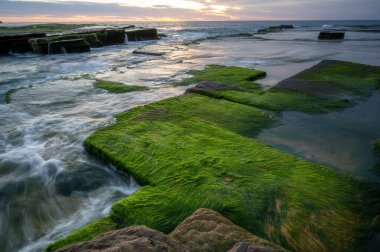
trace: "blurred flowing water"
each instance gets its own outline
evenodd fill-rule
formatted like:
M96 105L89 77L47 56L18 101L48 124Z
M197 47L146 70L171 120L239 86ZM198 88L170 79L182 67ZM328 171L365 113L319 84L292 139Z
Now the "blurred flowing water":
M155 27L168 36L158 41L136 42L94 49L90 53L78 54L41 56L30 54L14 54L7 57L0 57L0 244L2 251L40 251L51 242L97 218L108 214L112 203L134 192L138 187L131 177L116 170L105 163L87 154L82 146L83 140L97 129L114 122L113 115L139 105L182 94L185 88L172 87L169 83L186 77L187 69L200 69L209 64L232 65L266 70L269 76L260 82L266 88L325 59L345 60L380 66L380 21L312 21L306 22L189 22L167 23L137 23L138 26ZM339 150L334 154L306 155L311 149L293 151L298 141L289 141L283 150L336 167L345 172L366 176L366 172L352 172L353 168L345 168L345 162L329 162L342 156L345 149ZM93 87L94 79L104 79L122 82L126 84L147 86L151 90L122 94L111 94ZM345 41L321 42L317 41L318 31L326 27L347 30ZM295 30L259 35L253 35L257 29L285 23L295 25ZM265 131L257 137L276 146L275 138L279 135L284 136L298 129L296 124L288 129L270 133ZM162 56L156 56L131 53L138 48L149 51L166 53ZM309 138L302 143L319 150L323 145ZM308 116L285 113L282 118L285 122L295 116L301 119ZM5 92L13 90L10 104L5 104ZM332 123L337 115L331 114L319 119ZM363 138L360 134L350 134L355 138ZM312 134L306 130L304 135ZM356 142L351 138L351 144ZM372 139L374 135L366 137ZM299 136L290 136L294 139Z

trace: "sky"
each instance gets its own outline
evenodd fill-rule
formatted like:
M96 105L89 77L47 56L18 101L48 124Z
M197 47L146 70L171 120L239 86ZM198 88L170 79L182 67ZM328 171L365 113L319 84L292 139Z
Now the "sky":
M119 22L142 21L211 21L234 20L380 20L380 0L107 0L0 0L0 21L5 22Z

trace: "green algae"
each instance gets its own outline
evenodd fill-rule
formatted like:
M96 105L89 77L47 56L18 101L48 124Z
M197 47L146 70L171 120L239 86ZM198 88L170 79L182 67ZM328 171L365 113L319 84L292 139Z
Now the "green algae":
M11 103L11 99L12 101L11 97L13 93L14 95L15 91L16 93L18 89L11 89L7 91L5 95L5 101L7 104Z
M349 62L335 61L325 61L320 64L297 75L294 78L301 81L318 82L319 85L325 85L331 88L339 88L343 91L349 92L355 95L363 95L368 96L379 87L380 81L380 67Z
M229 67L217 65L207 65L204 70L191 70L187 73L194 76L183 80L179 82L174 83L174 85L179 86L184 86L196 83L208 81L224 84L236 86L243 87L249 90L252 89L258 89L258 84L256 84L252 81L262 78L266 76L265 72L258 70L244 68L238 67Z
M87 27L95 26L97 24L72 24L50 23L45 23L43 24L34 24L22 26L8 27L0 27L0 35L9 35L27 33L41 33L39 32L48 33L58 33L71 30L80 28Z
M120 169L129 173L143 186L134 194L114 204L109 218L120 228L126 226L143 224L167 233L198 208L205 207L218 211L238 225L257 235L294 250L328 250L341 251L359 246L356 243L367 239L362 232L372 220L373 214L380 209L371 202L379 199L379 187L361 182L332 170L289 155L251 139L239 135L231 131L221 123L217 124L213 120L207 121L205 117L192 115L191 110L199 106L200 100L192 107L190 103L190 99L198 99L197 95L184 95L189 107L175 110L177 101L168 100L133 109L118 115L116 124L98 131L85 140L85 145L88 151L111 162ZM212 99L208 98L204 101L204 105L212 103ZM71 243L66 240L62 240L66 245ZM165 105L166 101L173 104ZM224 117L221 112L218 117Z
M289 90L281 88L263 92L251 81L258 77L250 71L231 67L211 66L202 71L192 71L193 77L180 83L214 82L232 87L209 90L197 89L198 94L188 94L133 109L116 116L117 123L96 132L85 140L84 145L89 152L110 162L118 168L132 175L142 187L133 194L115 203L108 219L118 228L133 225L145 225L167 233L171 231L183 220L200 207L209 208L219 212L236 224L255 234L289 249L299 251L342 251L365 250L367 243L377 231L372 228L380 210L380 185L338 173L333 170L287 154L247 137L272 123L276 118L276 114L267 111L301 110L307 112L321 112L351 106L355 100L339 96L341 90L365 97L369 91L356 92L351 82L346 90L340 79L340 91L334 96L322 96L318 93ZM77 230L69 236L49 246L48 252L76 242L87 240L107 230L90 229L83 238ZM357 76L358 86L368 82L368 91L375 87L377 76L371 69L371 78L361 82Z
M232 67L228 73L221 67L215 71L213 66L207 67L202 71L189 71L194 77L183 80L182 83L190 83L206 81L229 85L230 88L219 89L207 88L192 88L188 91L196 93L260 108L275 111L299 111L312 113L327 112L352 106L356 104L358 100L368 97L372 92L378 88L380 81L380 68L356 63L337 61L322 61L321 63L296 75L280 83L271 89L265 92L249 87L246 79L241 75L240 79L234 79L241 74ZM227 77L218 77L218 71L225 72Z
M149 89L148 87L142 86L126 85L122 83L118 82L109 81L105 80L97 80L94 82L94 86L97 88L103 89L108 91L109 92L119 94L117 93L122 93L138 91L144 91Z
M142 112L150 108L151 108L150 112L144 113L136 117L137 120L158 119L160 118L165 120L173 117L177 117L183 115L194 117L207 122L211 122L215 124L242 135L252 136L257 133L263 128L271 125L275 119L275 115L262 110L236 103L234 103L224 100L218 100L195 94L189 94L165 100L161 102L154 103L154 106L148 105L141 108ZM116 116L118 119L123 120L123 113ZM221 111L223 111L223 115L221 115Z

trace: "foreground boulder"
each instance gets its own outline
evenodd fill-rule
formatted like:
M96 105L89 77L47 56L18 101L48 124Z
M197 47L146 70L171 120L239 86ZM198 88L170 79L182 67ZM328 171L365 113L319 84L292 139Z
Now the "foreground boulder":
M34 38L39 38L46 37L46 33L28 33L30 34L9 35L0 36L0 55L5 55L9 53L9 52L16 53L22 53L26 52L31 51L31 49L28 43L28 40Z
M344 39L345 35L345 32L337 31L321 31L319 34L318 39L321 40L340 40Z
M61 252L79 252L84 251L88 252L93 251L126 251L142 251L146 252L150 251L155 252L168 251L185 252L177 242L173 238L158 231L149 228L145 226L134 226L106 233L97 237L91 241L73 245L69 247L59 250Z
M106 233L97 237L90 241L78 244L59 250L61 252L100 251L156 251L158 252L165 251L192 252L225 251L232 249L231 251L252 251L246 249L262 249L253 251L272 252L273 251L286 251L279 246L257 237L245 230L237 226L218 213L208 209L198 209L195 213L183 221L171 234L167 235L163 233L149 228L145 226L134 226Z
M261 238L257 237L240 227L234 224L217 212L207 209L200 208L193 214L182 222L170 235L176 239L187 251L197 252L210 251L227 251L241 242L247 242L254 246L265 248L265 251L286 251L280 247Z

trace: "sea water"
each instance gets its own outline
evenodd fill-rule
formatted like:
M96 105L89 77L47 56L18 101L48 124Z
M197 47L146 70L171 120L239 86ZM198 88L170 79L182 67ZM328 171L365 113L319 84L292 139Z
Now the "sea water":
M139 187L132 178L86 153L82 145L83 140L96 130L114 122L113 115L139 105L182 94L186 88L173 87L169 83L185 78L187 69L201 69L208 64L219 64L261 69L267 71L268 77L259 81L265 89L294 74L312 66L324 59L344 60L380 66L380 21L290 21L285 22L189 22L137 23L138 26L155 27L168 36L157 41L134 42L94 49L90 53L40 56L28 53L0 57L0 246L3 251L40 251L51 242L64 236L85 224L109 213L112 203L134 192ZM343 172L372 178L364 164L365 172L356 167L346 168L345 150L336 149L335 157L319 151L325 143L304 137L313 132L306 131L289 139L292 131L300 129L297 123L281 128L287 121L312 120L306 114L289 112L284 114L280 124L256 137L293 154L331 166ZM95 78L122 82L126 84L147 86L151 90L121 94L113 94L92 87ZM331 29L342 29L346 31L346 39L342 41L318 41L318 32L327 27ZM266 34L254 34L258 29L281 24L293 24L295 29ZM132 53L136 49L165 53L161 57ZM321 115L320 120L329 123L345 115ZM5 95L9 90L13 90L10 103L5 103ZM365 142L377 136L365 134ZM370 132L380 132L378 124ZM301 140L304 149L295 148ZM319 128L318 136L324 137L323 130ZM350 140L353 145L357 140ZM362 138L358 133L356 139Z

